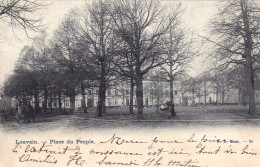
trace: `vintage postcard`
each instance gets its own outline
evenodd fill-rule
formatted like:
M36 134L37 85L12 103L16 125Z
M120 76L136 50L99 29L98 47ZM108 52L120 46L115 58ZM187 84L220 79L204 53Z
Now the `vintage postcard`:
M0 0L0 163L0 167L106 167L111 166L166 167L260 167L260 0L254 0Z

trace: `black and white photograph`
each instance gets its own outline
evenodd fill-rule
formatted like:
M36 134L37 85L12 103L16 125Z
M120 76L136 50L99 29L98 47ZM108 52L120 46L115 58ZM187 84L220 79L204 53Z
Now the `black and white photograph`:
M260 0L254 0L0 0L0 157L0 167L98 166L201 167L260 167L260 13Z

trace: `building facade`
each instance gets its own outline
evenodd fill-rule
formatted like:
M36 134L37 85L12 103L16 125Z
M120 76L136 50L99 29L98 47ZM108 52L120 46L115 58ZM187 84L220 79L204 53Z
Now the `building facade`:
M229 90L224 93L216 93L212 87L208 87L207 94L205 94L202 92L188 91L184 91L182 87L181 82L176 81L174 84L174 88L173 92L175 105L192 106L200 104L200 105L205 104L238 104L240 96L238 90L234 89ZM168 101L170 101L170 92L169 83L165 82L156 83L155 81L147 80L143 82L143 89L144 95L143 102L144 106L152 106L160 104L164 104ZM129 106L130 102L130 86L127 84L122 84L120 85L112 86L107 90L106 95L106 106L111 107L125 106ZM85 90L85 103L88 108L97 107L98 99L98 87L93 87ZM54 95L48 98L47 105L48 108L58 108L58 96ZM62 108L70 108L70 98L62 94L61 100L61 104ZM81 108L83 103L83 97L81 94L77 94L75 100L75 108ZM260 90L255 92L256 99L256 103L260 105ZM42 107L44 103L43 97L38 100L40 100L40 107ZM134 93L133 102L135 106L136 104L135 89ZM32 103L34 101L32 98Z

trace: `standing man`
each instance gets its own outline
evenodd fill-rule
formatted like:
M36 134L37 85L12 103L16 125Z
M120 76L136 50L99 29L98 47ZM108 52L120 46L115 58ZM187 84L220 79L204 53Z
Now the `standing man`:
M29 121L30 119L31 118L32 118L32 122L34 122L36 117L36 115L33 107L29 101L28 104L28 109L29 115L28 113L29 117Z

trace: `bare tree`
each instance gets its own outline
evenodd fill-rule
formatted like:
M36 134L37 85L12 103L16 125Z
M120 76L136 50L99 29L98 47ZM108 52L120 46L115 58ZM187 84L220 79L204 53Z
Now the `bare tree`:
M212 56L216 57L220 65L227 67L233 64L241 64L244 66L247 85L247 89L249 97L249 113L252 117L256 115L255 95L254 88L254 71L259 68L259 62L260 30L259 26L260 24L260 12L259 2L252 0L225 0L218 13L211 23L211 29L215 40L206 39L214 44L215 44L215 50Z
M191 38L189 38L187 34L188 34L182 26L180 19L181 13L181 5L176 6L178 7L172 7L173 12L171 14L172 17L168 17L171 19L174 18L174 22L170 21L169 19L170 25L169 29L163 39L163 46L162 46L165 52L164 61L164 65L161 66L162 71L166 74L167 77L163 79L169 83L170 89L170 106L171 115L172 117L176 116L175 109L174 111L173 84L176 76L182 74L189 63L194 59L196 55L195 50L192 50L192 44L194 44L194 40Z
M204 101L204 105L207 105L207 98L210 93L212 93L211 86L212 88L212 76L210 72L206 71L201 74L201 75L197 77L197 81L198 87L201 87L198 90L198 94L199 98L203 96L204 98L203 103Z
M87 4L85 8L83 13L78 20L78 23L75 30L78 34L78 35L82 37L82 43L91 56L94 63L98 73L97 74L99 82L98 101L96 116L101 117L103 113L106 113L106 107L105 103L106 97L106 91L110 81L113 79L114 72L111 69L111 60L113 55L114 49L117 45L116 39L113 33L110 28L111 22L110 18L108 13L110 9L110 3L107 1L99 0L99 2L93 2L91 5Z
M23 28L28 36L27 30L30 29L35 31L41 29L42 25L40 22L42 18L37 18L32 14L36 12L44 6L44 4L39 2L39 0L0 0L0 22L10 24L13 28L18 26Z
M62 111L62 100L65 100L65 97L61 95L65 95L66 85L66 71L67 73L66 66L61 65L58 57L62 57L62 52L57 44L53 45L55 46L51 46L51 59L55 65L54 69L53 70L53 74L51 75L55 75L53 77L53 86L55 90L55 93L58 97L58 109L61 114ZM65 108L65 104L64 102L64 106Z
M48 107L47 105L48 99L49 97L52 102L52 95L53 91L54 91L52 86L54 79L53 70L55 65L51 57L51 52L48 41L47 40L47 33L44 31L42 31L40 35L38 37L34 38L34 42L33 44L39 55L38 56L38 68L40 72L40 85L41 89L44 93L44 99L43 108L45 113L47 113L47 109ZM52 112L52 104L50 107Z
M182 73L184 74L178 75L175 77L179 77L175 79L178 80L179 92L180 90L181 97L181 101L184 106L188 105L187 104L187 97L185 96L188 92L189 94L189 88L190 80L189 82L190 76L186 73Z
M151 84L147 86L150 86L146 88L149 92L150 90L150 95L152 96L152 100L154 98L156 98L158 110L161 103L161 99L163 99L163 95L164 79L165 78L162 73L163 72L159 70L157 71L156 69L154 73L153 70L149 76L149 80L151 81Z
M56 63L57 61L59 66L63 67L63 71L66 71L65 77L64 77L66 85L67 90L66 93L70 98L70 108L71 112L75 111L75 99L76 93L77 79L78 75L77 68L78 57L75 52L77 43L76 38L74 35L74 29L73 27L75 23L73 17L75 16L73 12L73 11L66 16L60 25L58 30L56 30L55 35L53 39L53 45L55 45L58 52L55 56L56 61Z
M52 92L52 82L54 77L52 72L54 65L50 58L49 50L46 45L45 37L39 37L33 44L33 46L25 46L20 53L20 56L15 66L15 70L12 78L13 78L15 82L13 84L17 86L16 90L20 89L21 93L19 93L20 96L29 95L34 96L35 111L39 111L40 94L42 90L44 93L44 102L43 106L46 113L47 111L47 104L48 94ZM15 79L20 78L18 83Z
M187 80L186 81L188 88L188 92L192 94L192 105L194 108L195 104L195 98L199 96L200 88L198 83L198 81L199 83L198 78L195 78L191 77Z
M162 45L161 39L165 34L169 28L171 23L174 19L174 17L170 17L169 21L165 14L165 8L162 7L158 0L116 0L113 6L114 7L111 13L111 17L113 21L113 29L116 34L126 43L129 49L130 53L125 60L127 61L131 61L133 65L134 78L136 86L136 94L138 113L138 118L143 118L143 76L147 73L152 69L159 66L163 63L161 59L162 51L160 46Z
M134 62L135 61L131 60L132 58L130 49L124 41L124 40L119 37L118 38L118 43L120 43L120 44L117 48L114 53L114 58L112 59L113 69L122 79L128 81L130 85L130 99L129 110L129 114L133 115L134 114L133 107L133 99L134 93L135 81ZM116 34L116 31L115 32Z
M38 99L40 86L40 82L41 78L40 77L41 72L40 74L39 64L40 58L39 54L34 47L30 46L24 46L20 53L17 63L15 64L15 68L14 73L11 78L12 81L9 86L13 86L12 87L13 90L9 91L12 92L10 97L17 97L15 98L21 97L27 95L33 95L35 98L35 105L38 110L39 106L39 102Z
M231 70L227 70L221 71L223 70L216 69L216 70L212 76L211 77L212 86L215 90L216 95L216 99L217 105L219 102L219 92L221 95L221 103L224 104L225 102L225 96L227 92L227 91L231 90L232 86L231 84L232 80L230 76L229 77L230 71Z
M83 96L81 106L83 108L84 112L87 112L85 93L86 88L89 88L90 86L89 81L95 80L99 79L96 77L97 71L96 69L95 71L95 66L92 58L90 54L88 53L86 48L84 44L83 45L80 38L78 39L77 40L77 48L75 48L75 53L77 56L76 62L77 74L78 72L77 78L79 79L77 79L80 83L80 87L82 98Z
M246 73L244 71L244 67L243 65L239 65L231 69L230 70L227 77L228 77L230 81L229 80L230 87L232 87L238 90L238 104L244 104L245 106L246 102L247 90L247 85L245 75L242 75Z

